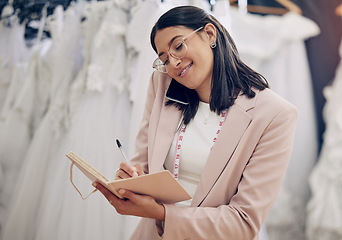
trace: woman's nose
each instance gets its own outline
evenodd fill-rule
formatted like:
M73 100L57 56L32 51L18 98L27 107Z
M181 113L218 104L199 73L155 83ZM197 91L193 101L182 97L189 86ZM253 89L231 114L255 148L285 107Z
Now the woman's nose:
M180 64L181 60L182 59L178 59L174 57L171 55L169 57L170 65L174 67L176 67Z

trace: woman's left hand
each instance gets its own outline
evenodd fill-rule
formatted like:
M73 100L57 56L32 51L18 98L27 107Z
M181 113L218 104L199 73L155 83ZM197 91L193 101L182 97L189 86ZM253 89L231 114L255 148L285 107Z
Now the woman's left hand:
M93 186L96 187L116 210L119 214L124 215L131 215L148 218L151 218L164 221L165 217L165 210L163 205L157 203L153 197L149 196L136 194L128 190L120 189L119 192L125 199L120 199L99 183L94 183Z

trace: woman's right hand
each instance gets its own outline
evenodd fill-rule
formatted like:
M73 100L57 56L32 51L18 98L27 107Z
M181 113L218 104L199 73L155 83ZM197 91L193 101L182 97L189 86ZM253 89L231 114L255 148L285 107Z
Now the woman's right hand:
M116 172L115 175L115 180L127 178L140 176L145 174L141 166L142 165L137 164L133 166L132 166L125 162L121 162L120 167Z

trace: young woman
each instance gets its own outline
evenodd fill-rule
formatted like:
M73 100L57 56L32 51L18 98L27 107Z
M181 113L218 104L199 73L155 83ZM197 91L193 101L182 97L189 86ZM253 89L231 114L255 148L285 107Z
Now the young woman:
M116 209L118 213L144 217L133 234L132 239L146 240L161 239L230 239L237 240L258 239L258 233L276 197L282 182L291 153L297 113L294 107L269 89L267 81L241 61L234 43L226 29L211 15L199 8L190 6L172 8L158 19L151 33L151 44L158 56L153 65L156 70L152 75L145 105L145 109L141 127L136 140L136 152L129 164L122 163L116 174L116 178L126 178L156 172L165 169L170 171L193 197L192 201L181 204L159 204L152 197L139 195L123 189L119 191L127 200L120 200L99 184L94 184Z

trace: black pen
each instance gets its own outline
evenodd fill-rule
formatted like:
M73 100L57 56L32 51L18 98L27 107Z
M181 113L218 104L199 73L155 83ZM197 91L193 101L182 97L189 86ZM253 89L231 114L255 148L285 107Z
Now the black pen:
M128 162L127 157L123 149L122 145L118 139L116 139L116 142L119 149L123 157L125 162L127 163Z

